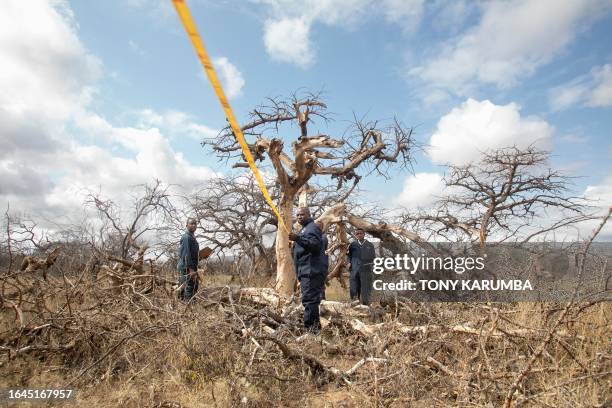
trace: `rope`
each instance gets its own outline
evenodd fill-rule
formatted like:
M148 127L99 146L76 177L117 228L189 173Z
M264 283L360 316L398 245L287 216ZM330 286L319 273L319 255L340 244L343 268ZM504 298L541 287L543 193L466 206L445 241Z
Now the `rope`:
M240 127L239 126L219 81L211 61L195 25L188 7L184 0L172 0L180 19L213 88L223 109L234 134L242 150L244 156L249 166L266 201L273 211L277 218L280 226L289 231L283 220L283 219L268 192L266 188L262 177L259 172Z

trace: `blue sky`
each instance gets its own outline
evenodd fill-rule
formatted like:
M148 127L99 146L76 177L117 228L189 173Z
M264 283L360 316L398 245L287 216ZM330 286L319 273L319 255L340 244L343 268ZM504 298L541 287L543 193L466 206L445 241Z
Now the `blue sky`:
M417 138L434 149L418 156L414 175L396 172L387 184L371 177L361 185L366 198L408 207L427 204L437 188L445 160L460 163L477 158L477 147L499 147L511 140L521 144L538 143L553 150L553 165L579 177L575 192L612 203L611 155L612 95L612 1L547 1L403 1L387 0L295 1L280 0L224 1L192 0L188 2L210 55L230 70L224 84L233 88L232 106L239 120L245 122L248 111L268 97L288 95L300 88L325 92L325 100L336 121L319 130L332 136L342 134L354 112L375 119L397 118L416 129ZM153 176L189 186L216 173L228 174L231 170L199 145L200 136L214 134L226 121L169 0L79 1L32 1L29 17L22 2L10 1L0 4L5 20L0 35L0 57L16 66L0 82L6 97L0 99L0 129L5 130L6 156L0 155L2 178L13 180L0 187L0 204L11 202L32 212L78 209L78 193L97 186L112 195ZM24 91L15 84L39 82L43 85ZM32 55L39 54L49 57L33 66ZM288 141L297 135L287 132L280 135Z

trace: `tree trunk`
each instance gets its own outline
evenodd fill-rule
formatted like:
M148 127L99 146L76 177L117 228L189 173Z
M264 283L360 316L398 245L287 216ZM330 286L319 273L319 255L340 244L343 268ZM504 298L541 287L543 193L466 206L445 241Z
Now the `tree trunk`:
M277 264L277 274L275 287L279 294L289 297L293 294L296 278L292 256L292 252L289 246L288 233L283 227L279 225L276 236L276 241L275 245ZM281 197L279 210L287 228L291 228L292 224L293 201L296 193L284 191Z

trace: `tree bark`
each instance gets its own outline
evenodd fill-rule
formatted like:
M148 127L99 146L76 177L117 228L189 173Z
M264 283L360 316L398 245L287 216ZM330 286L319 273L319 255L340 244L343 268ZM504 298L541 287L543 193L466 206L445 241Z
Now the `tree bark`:
M292 256L292 252L289 246L288 232L279 225L276 236L276 241L275 246L277 262L277 274L275 287L279 294L287 297L291 296L294 290L296 279ZM295 192L285 190L281 196L280 205L279 210L286 226L290 228L292 224L293 203L295 196Z

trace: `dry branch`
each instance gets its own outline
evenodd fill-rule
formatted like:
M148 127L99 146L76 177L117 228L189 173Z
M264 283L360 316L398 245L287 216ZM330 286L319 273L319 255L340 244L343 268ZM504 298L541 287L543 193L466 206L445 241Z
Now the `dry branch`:
M30 273L39 270L43 270L43 276L46 281L47 277L47 271L56 261L62 249L61 247L57 247L44 258L42 258L31 256L27 256L24 258L20 267L20 270L26 273Z

